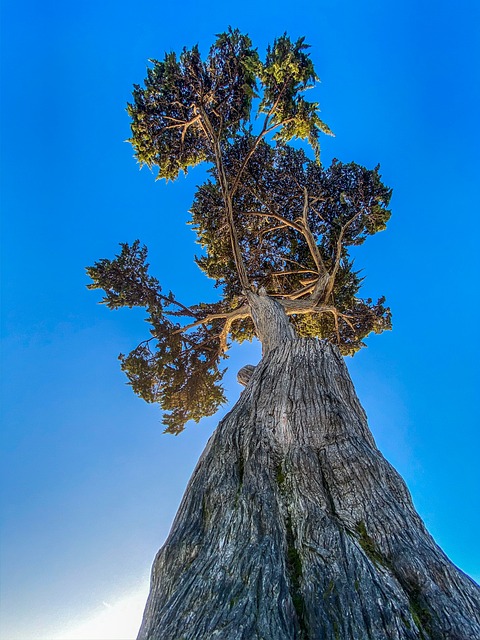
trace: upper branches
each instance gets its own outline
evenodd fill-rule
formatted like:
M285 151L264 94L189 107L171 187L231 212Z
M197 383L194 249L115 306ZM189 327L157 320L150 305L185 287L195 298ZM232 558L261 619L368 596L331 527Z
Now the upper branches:
M135 85L133 103L128 105L128 111L132 119L132 143L140 163L158 167L158 178L175 179L179 173L207 159L214 164L228 222L229 243L240 285L244 290L249 286L244 258L239 243L232 201L250 161L264 137L275 131L275 139L287 142L295 137L309 140L318 156L319 131L330 132L318 115L318 104L306 101L303 94L316 79L311 61L305 51L307 47L301 39L294 43L285 35L275 41L273 47L269 48L265 62L261 61L249 38L231 29L226 33L219 35L204 62L197 47L183 51L178 60L174 53L167 54L163 62L152 60L153 68L149 69L144 88ZM249 144L235 174L228 176L224 166L224 147L233 141L248 137ZM261 116L262 125L256 135L248 135L256 116ZM256 114L252 112L253 100L260 97Z
M318 138L321 131L331 134L330 129L318 116L318 102L306 102L303 93L314 85L317 78L302 38L294 43L285 35L275 41L274 45L268 48L265 62L261 61L249 38L236 30L229 29L228 33L220 34L203 62L197 45L190 50L184 49L178 58L175 53L167 53L163 61L153 60L143 87L134 84L133 103L128 105L128 112L132 119L132 144L139 162L158 169L158 178L175 179L179 173L205 160L218 164L223 158L215 158L215 146L226 140L233 140L243 135L242 127L260 117L261 126L257 134L250 139L250 147L243 160L242 167L230 186L234 192L248 161L262 138L275 130L275 139L286 143L294 138L307 139L318 154ZM253 98L258 98L256 112L252 112Z
M191 211L193 225L205 253L196 259L201 269L216 282L222 294L219 302L185 306L170 293L165 297L157 280L149 275L145 249L137 243L122 246L122 252L112 260L101 260L87 270L95 287L105 291L104 303L111 308L123 306L146 307L152 336L120 360L135 391L147 401L158 401L167 412L164 420L170 432L179 432L187 420L212 414L223 400L220 363L226 355L229 339L240 341L255 334L249 303L249 292L262 288L281 303L300 335L325 338L337 343L344 354L352 354L364 345L363 340L371 332L379 332L391 327L390 311L383 300L360 299L361 280L349 255L350 247L362 244L368 236L384 229L389 217L390 190L382 183L378 167L371 171L354 163L335 162L324 168L319 162L319 135L332 133L319 116L318 102L307 101L305 95L318 79L303 39L293 42L286 34L276 40L262 61L247 35L231 29L219 36L204 59L197 47L166 55L163 61L153 60L143 86L134 85L133 102L128 105L132 131L131 141L139 163L158 168L157 178L176 179L180 173L206 160L209 164L209 179L197 189ZM314 160L289 143L295 139L305 140L313 151Z
M134 102L128 105L128 112L132 119L132 144L139 162L158 169L158 178L176 179L179 173L205 160L214 161L214 145L219 138L234 137L241 123L248 119L256 81L254 70L257 63L257 54L251 47L250 39L236 31L220 36L210 50L207 60L203 61L196 46L190 50L184 49L179 57L174 53L166 54L164 61L151 60L153 67L148 69L144 88L135 84L133 94Z

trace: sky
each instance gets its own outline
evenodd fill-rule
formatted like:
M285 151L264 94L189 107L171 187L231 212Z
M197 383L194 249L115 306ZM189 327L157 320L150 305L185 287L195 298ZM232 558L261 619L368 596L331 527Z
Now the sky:
M149 246L152 270L163 286L189 303L215 299L215 291L193 262L196 238L186 223L195 186L203 180L204 169L198 168L173 183L156 182L148 169L139 170L129 143L129 120L125 110L134 83L142 83L148 60L198 43L205 53L217 34L230 25L248 33L262 56L268 43L286 31L294 38L305 35L321 82L315 92L323 117L337 137L322 140L322 162L354 160L371 168L380 163L384 182L393 188L392 218L386 231L366 241L355 260L365 275L364 297L385 295L393 313L393 331L368 339L368 348L346 361L380 450L406 480L417 508L432 535L456 565L480 581L479 532L478 288L479 272L477 256L480 53L478 34L480 6L477 1L396 1L311 0L228 3L103 1L3 0L1 28L2 398L0 637L6 640L127 640L135 637L146 595L151 564L168 531L193 468L215 426L241 392L235 374L245 364L260 359L258 343L233 349L225 382L230 403L213 417L191 425L178 437L162 434L160 410L135 397L118 366L117 355L136 346L148 331L141 310L112 312L98 304L100 293L88 291L85 266L116 253L119 243L139 239Z

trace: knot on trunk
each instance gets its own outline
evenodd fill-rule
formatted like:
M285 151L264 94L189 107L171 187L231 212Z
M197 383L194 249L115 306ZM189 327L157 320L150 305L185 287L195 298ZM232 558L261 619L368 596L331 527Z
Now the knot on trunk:
M253 365L246 365L240 369L237 374L237 380L241 385L246 386L250 380L254 372L256 367Z

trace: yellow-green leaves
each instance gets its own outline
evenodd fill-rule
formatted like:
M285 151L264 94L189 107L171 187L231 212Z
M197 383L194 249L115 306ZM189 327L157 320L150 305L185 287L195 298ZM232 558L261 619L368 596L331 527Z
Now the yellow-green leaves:
M319 107L317 102L307 102L303 95L306 90L312 88L318 80L311 59L305 51L308 47L302 38L293 43L286 34L274 42L273 47L269 47L265 63L260 73L260 78L263 94L260 106L260 112L267 114L270 119L270 127L276 130L274 139L286 143L295 138L307 140L319 162L319 136L320 132L332 135L331 129L319 118Z
M286 34L274 41L274 45L268 48L265 61L261 61L248 36L230 28L226 33L219 34L204 61L197 46L183 50L178 59L175 53L168 53L163 61L151 60L152 68L148 69L143 88L135 84L133 95L134 99L127 109L132 121L132 136L130 140L140 163L158 169L158 178L177 179L178 173L205 161L215 162L215 148L218 141L235 140L261 114L266 116L263 133L273 132L277 141L288 142L294 138L307 140L319 160L319 133L331 134L330 128L319 118L318 102L306 102L303 93L313 87L318 79L302 38L293 43ZM253 99L258 97L257 110L252 112Z

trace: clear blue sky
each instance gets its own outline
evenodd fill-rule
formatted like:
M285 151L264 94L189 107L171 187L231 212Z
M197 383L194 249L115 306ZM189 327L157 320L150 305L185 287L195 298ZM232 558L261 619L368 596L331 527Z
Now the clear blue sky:
M143 598L153 557L166 536L188 478L219 417L191 426L178 438L162 435L159 412L134 396L118 368L117 355L134 347L147 331L140 312L111 312L97 305L98 293L87 291L84 267L115 253L119 242L140 239L149 245L152 266L163 285L191 303L215 293L193 262L194 236L185 223L194 188L204 174L197 170L173 184L156 183L148 170L139 171L128 143L129 123L125 108L133 83L142 83L148 58L162 58L163 52L199 43L204 52L216 34L231 25L249 33L260 51L285 30L293 37L305 35L322 82L317 91L323 117L337 135L323 141L323 162L335 157L373 167L380 161L384 181L394 189L392 218L387 231L366 242L356 259L366 276L365 295L385 295L393 310L394 331L369 339L369 347L347 362L380 449L402 474L431 533L456 564L479 581L478 532L480 528L478 405L478 180L480 56L478 37L480 6L476 0L443 1L408 0L400 2L337 0L223 3L94 1L4 0L2 27L2 116L1 131L3 306L1 627L4 640L80 637L72 629L87 620L104 618L122 599ZM259 360L258 347L251 345L232 354L226 386L232 403L240 392L234 376L242 364ZM106 629L97 638L131 638L134 632Z

